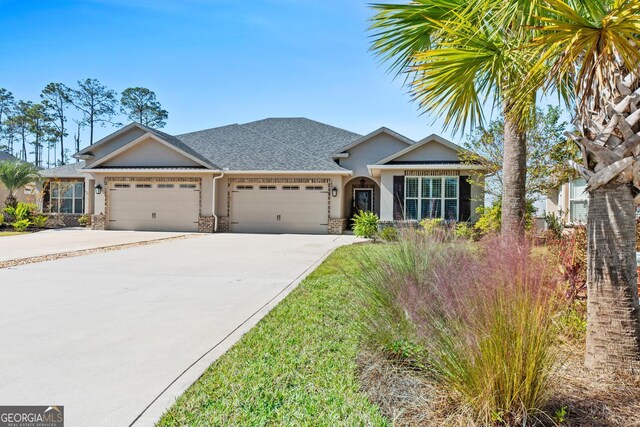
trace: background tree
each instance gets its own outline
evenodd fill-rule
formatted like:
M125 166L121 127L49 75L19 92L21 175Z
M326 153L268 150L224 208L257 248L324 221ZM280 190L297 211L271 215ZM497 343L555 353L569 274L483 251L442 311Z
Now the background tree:
M502 112L505 118L504 129L502 212L502 232L506 234L523 235L526 212L525 180L526 176L526 121L533 113L535 96L529 97L528 102L514 103L509 89L520 86L526 75L530 52L523 48L529 45L535 33L532 29L535 22L533 14L544 14L539 2L533 2L524 8L520 0L510 0L498 2L482 0L417 0L407 4L377 4L373 6L378 12L373 19L374 40L372 49L385 60L391 62L391 69L406 74L410 92L422 110L444 116L446 126L453 126L455 131L464 130L468 123L472 127L482 124L485 100Z
M29 112L33 105L33 102L20 100L15 103L13 112L7 122L14 130L17 137L21 143L21 148L18 153L17 157L26 162L27 160L27 142L30 129L30 125Z
M9 140L14 133L7 131L5 123L8 120L10 113L13 109L15 101L11 92L3 88L0 88L0 149L9 150L10 154L13 154L13 142Z
M575 170L566 164L567 159L576 159L579 152L573 143L567 140L564 134L569 124L561 119L562 109L556 106L548 106L545 110L537 108L527 130L527 150L526 186L527 200L534 201L545 195L549 190L557 187L575 176ZM482 177L473 177L469 179L473 184L485 187L486 193L497 199L502 197L502 161L504 153L503 143L504 129L504 120L502 117L489 123L486 127L476 128L467 138L462 146L468 150L460 154L461 160L466 163L483 164L488 172L486 179Z
M66 129L66 124L67 118L66 111L71 103L71 89L61 83L48 83L40 95L43 101L42 103L51 122L52 130L60 144L60 164L64 165L66 160L64 144L64 140L68 133ZM54 160L55 158L55 150L54 151Z
M560 93L568 104L575 107L577 132L568 134L581 148L582 162L574 166L587 181L589 200L587 216L588 247L587 264L587 339L585 363L588 368L601 371L622 370L640 372L640 307L638 299L635 236L636 224L634 199L640 191L640 49L640 0L583 0L567 3L560 0L545 0L548 18L540 21L541 36L533 40L539 60L530 71L519 96L530 86L532 91L542 86Z
M37 182L40 178L37 168L30 163L17 161L0 161L0 182L2 182L8 190L8 195L5 201L5 206L15 206L17 203L15 196L16 191L22 187L33 182Z
M112 118L116 115L115 107L117 103L115 91L109 89L97 80L98 79L87 79L78 81L78 89L74 89L71 94L72 104L82 113L83 117L81 122L83 126L88 126L90 135L89 140L89 144L93 143L95 126L99 124L103 126L107 123L111 123Z
M34 148L34 164L38 167L42 167L42 162L43 148L45 144L48 146L52 140L55 140L56 135L51 126L51 118L48 114L43 104L38 103L34 104L31 104L27 111L27 118L28 130L32 137L31 143Z
M138 87L126 88L122 93L121 101L121 112L127 116L132 121L138 122L143 125L155 128L161 128L165 126L168 116L168 112L162 108L160 103L156 100L156 94L152 91L146 88Z

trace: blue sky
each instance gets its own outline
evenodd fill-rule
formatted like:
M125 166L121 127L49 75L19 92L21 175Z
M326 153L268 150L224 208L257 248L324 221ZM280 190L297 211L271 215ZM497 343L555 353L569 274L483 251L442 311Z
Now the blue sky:
M242 1L218 0L82 0L70 1L42 0L0 0L0 86L12 91L18 99L37 100L42 88L51 81L74 85L78 79L92 77L118 92L130 86L145 86L155 91L160 101L170 114L166 131L175 134L233 123L240 123L267 117L303 116L361 133L367 133L384 125L417 140L433 132L453 137L428 115L421 115L402 87L401 79L395 80L369 51L368 20L372 14L367 2L358 0L264 0ZM111 133L113 127L96 131L99 137ZM452 140L459 142L462 136L457 134Z

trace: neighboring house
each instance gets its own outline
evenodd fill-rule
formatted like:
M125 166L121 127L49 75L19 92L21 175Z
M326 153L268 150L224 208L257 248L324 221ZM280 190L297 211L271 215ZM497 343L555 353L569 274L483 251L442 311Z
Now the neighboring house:
M33 203L37 203L37 192L36 183L25 186L17 190L15 196L18 201L22 202ZM8 189L0 182L0 211L4 206L4 202L9 195ZM10 154L2 151L0 151L0 161L22 161Z
M463 164L458 157L460 147L436 135L415 142L384 127L364 136L304 118L271 118L243 124L236 124L174 136L134 123L130 124L75 154L82 162L44 171L46 177L44 205L51 212L70 215L92 214L92 227L97 229L254 232L340 234L349 226L349 220L358 210L370 210L379 215L382 221L408 220L413 221L426 217L438 217L466 222L483 202L483 189L468 184L467 177L472 173L483 173L480 165Z
M546 214L552 214L557 216L565 223L569 225L582 224L586 223L588 200L588 194L586 190L586 182L584 178L576 178L555 189L548 192L545 203L545 210Z

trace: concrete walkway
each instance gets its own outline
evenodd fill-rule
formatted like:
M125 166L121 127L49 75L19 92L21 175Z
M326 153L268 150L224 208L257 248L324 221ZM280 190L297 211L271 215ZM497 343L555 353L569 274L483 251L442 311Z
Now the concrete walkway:
M74 251L92 249L110 246L142 242L181 236L189 233L159 232L115 231L98 231L79 228L77 229L66 229L46 230L34 233L0 237L0 262L35 257L50 255Z
M263 235L221 234L161 242L157 244L15 267L0 269L0 289L4 306L0 313L0 404L41 405L65 405L65 426L128 426L132 424L150 426L201 373L277 303L334 248L357 241L351 236Z

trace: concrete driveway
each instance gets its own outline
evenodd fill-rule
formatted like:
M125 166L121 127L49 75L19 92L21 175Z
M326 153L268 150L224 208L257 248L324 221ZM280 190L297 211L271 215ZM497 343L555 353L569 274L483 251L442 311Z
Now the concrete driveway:
M109 231L97 231L86 229L78 228L76 229L63 229L47 230L34 233L0 237L0 262L58 254L68 252L150 241L182 236L190 233L156 232Z
M0 270L0 287L3 303L0 312L0 405L65 405L66 426L117 426L152 425L162 413L204 370L214 359L224 352L279 301L335 247L356 241L350 236L259 235L221 234L163 242L157 244L15 267Z

